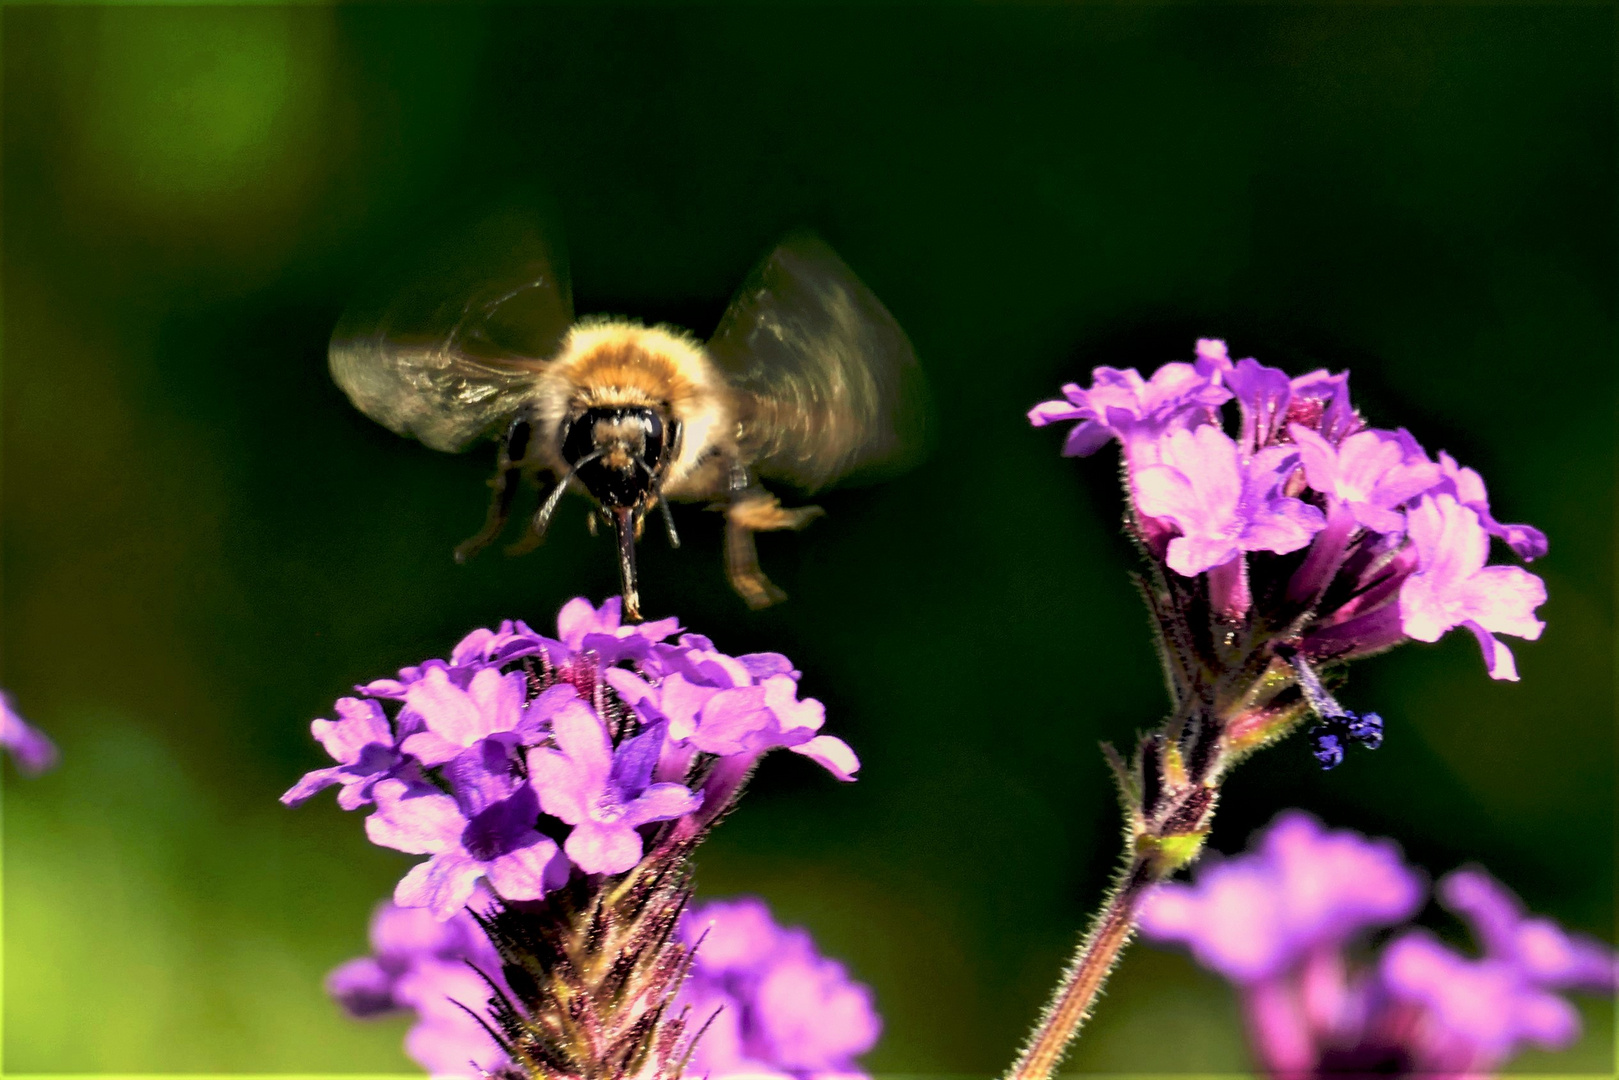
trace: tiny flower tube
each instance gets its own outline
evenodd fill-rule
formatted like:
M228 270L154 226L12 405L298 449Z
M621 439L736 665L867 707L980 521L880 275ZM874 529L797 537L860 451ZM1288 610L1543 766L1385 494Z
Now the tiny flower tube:
M1286 811L1256 837L1251 852L1203 868L1193 885L1160 885L1143 911L1141 930L1148 942L1185 944L1199 963L1233 982L1240 996L1256 1062L1271 1077L1303 1077L1393 1071L1406 1075L1483 1076L1500 1069L1525 1045L1550 1050L1567 1048L1580 1037L1579 1015L1562 995L1572 990L1612 996L1619 987L1619 957L1607 946L1525 912L1517 898L1479 868L1463 868L1439 880L1439 901L1468 922L1483 953L1475 957L1453 950L1423 928L1403 928L1367 963L1361 962L1367 937L1380 928L1404 922L1418 911L1426 894L1421 873L1405 865L1392 843L1343 830L1329 832L1301 811Z

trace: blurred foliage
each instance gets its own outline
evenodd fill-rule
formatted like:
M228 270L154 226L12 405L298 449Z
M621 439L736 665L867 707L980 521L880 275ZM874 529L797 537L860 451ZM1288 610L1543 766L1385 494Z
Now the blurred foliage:
M1130 590L1113 458L1068 462L1022 412L1097 363L1148 366L1186 355L1198 335L1291 369L1350 366L1364 410L1483 471L1501 519L1532 521L1550 533L1548 633L1518 651L1523 682L1491 684L1467 635L1361 664L1347 698L1388 718L1388 745L1323 776L1300 744L1265 752L1232 783L1212 844L1231 852L1283 805L1395 839L1429 869L1480 860L1542 912L1613 938L1614 34L1606 7L1223 7L894 9L64 8L4 8L4 683L65 752L59 772L6 790L4 1067L10 1072L399 1070L401 1023L351 1024L322 995L323 971L363 949L366 915L410 860L372 847L327 796L294 814L274 800L320 754L306 728L349 685L446 650L467 628L517 616L542 624L568 596L612 589L612 561L569 506L540 554L453 566L448 551L480 522L492 452L450 458L396 438L352 411L324 375L324 341L356 283L454 213L521 184L539 185L562 207L580 306L709 330L751 262L791 226L820 229L908 327L935 385L940 437L926 466L881 487L827 493L824 522L761 542L766 567L795 599L753 616L724 587L715 515L682 511L683 551L645 545L645 597L732 650L785 650L867 764L860 784L839 788L802 760L773 760L700 858L705 893L759 892L876 987L888 1031L870 1066L889 1073L987 1073L1007 1063L1117 857L1117 817L1096 745L1154 721L1164 703L1143 617ZM1230 994L1183 957L1135 949L1070 1064L1080 1071L1238 1070L1245 1060ZM1595 1008L1581 1049L1533 1067L1610 1072L1613 1017Z

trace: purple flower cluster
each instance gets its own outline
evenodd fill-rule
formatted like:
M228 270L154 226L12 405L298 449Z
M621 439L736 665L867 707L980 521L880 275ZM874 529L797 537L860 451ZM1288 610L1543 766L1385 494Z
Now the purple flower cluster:
M762 901L747 898L696 905L683 918L680 935L696 951L691 970L674 1003L675 1011L690 1009L693 1030L702 1029L688 1070L692 1075L800 1078L861 1076L855 1058L874 1047L881 1027L869 988L850 979L843 965L820 954L806 930L779 927ZM416 1014L405 1043L407 1054L436 1076L475 1075L499 1070L510 1062L473 1014L491 992L484 975L503 993L508 992L497 956L474 917L463 910L442 923L424 911L386 903L378 907L371 924L372 954L343 964L328 976L327 990L351 1015L364 1018L401 1012Z
M1536 639L1545 625L1533 613L1547 596L1541 579L1518 567L1487 565L1491 535L1527 562L1547 552L1545 535L1528 525L1500 524L1491 514L1482 478L1441 451L1435 461L1406 430L1369 429L1350 403L1346 374L1317 371L1294 378L1249 358L1233 363L1222 341L1201 340L1194 363L1167 363L1145 380L1136 371L1097 367L1090 389L1066 384L1062 400L1043 402L1028 413L1034 426L1077 420L1063 448L1067 455L1088 455L1115 438L1124 451L1134 533L1155 559L1181 578L1206 575L1211 604L1231 620L1248 616L1260 591L1270 625L1303 624L1296 646L1309 660L1342 660L1377 652L1406 640L1435 641L1453 628L1466 628L1479 640L1492 678L1517 679L1513 656L1496 634ZM1234 435L1223 424L1222 407L1235 401Z
M431 857L408 872L394 894L398 905L429 908L441 921L454 917L482 883L504 900L537 900L576 876L622 874L641 862L649 844L688 841L724 812L761 755L782 746L820 762L842 780L852 779L859 761L842 740L819 733L825 715L819 701L798 698L798 671L779 653L726 656L702 635L681 634L677 619L623 626L617 597L596 608L580 597L561 609L556 639L539 634L520 621L472 632L450 654L357 688L359 695L336 702L337 720L316 719L312 732L337 764L308 773L281 801L293 806L334 785L343 809L375 808L366 820L367 835L379 845Z
M1565 1049L1580 1035L1579 1016L1559 992L1575 990L1611 994L1619 987L1619 959L1606 945L1562 930L1553 920L1526 915L1517 899L1480 869L1460 869L1439 882L1438 899L1470 925L1483 955L1463 956L1420 928L1400 931L1369 964L1353 961L1351 949L1377 928L1403 923L1422 907L1426 890L1423 876L1406 866L1393 842L1327 829L1307 814L1289 810L1260 835L1252 852L1213 864L1200 871L1195 885L1171 883L1158 886L1142 907L1140 928L1148 940L1186 944L1200 963L1237 984L1258 1062L1271 1076L1308 1077L1338 1072L1475 1076L1498 1069L1523 1045Z
M851 980L843 964L820 955L806 929L779 927L762 899L742 898L699 905L688 911L681 927L682 938L695 949L695 962L676 1003L691 1005L696 1028L706 1026L693 1055L690 1071L701 1076L821 1077L862 1075L854 1059L873 1048L882 1029L870 988Z
M0 689L0 747L10 753L19 771L25 775L37 775L54 767L58 758L57 749L49 738L26 722L17 710L10 694Z
M328 974L327 992L351 1015L361 1019L412 1011L416 1019L405 1037L406 1054L434 1075L476 1075L476 1070L493 1071L507 1062L504 1054L468 1007L475 1010L491 993L485 975L505 992L500 961L476 920L464 910L441 922L426 910L385 903L377 908L370 926L371 955L346 962Z

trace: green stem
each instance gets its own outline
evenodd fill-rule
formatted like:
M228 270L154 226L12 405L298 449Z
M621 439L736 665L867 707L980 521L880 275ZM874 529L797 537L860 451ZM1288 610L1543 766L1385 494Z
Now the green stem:
M1066 1054L1068 1047L1089 1015L1097 995L1133 934L1141 900L1158 879L1151 858L1136 856L1117 882L1104 909L1100 912L1075 953L1042 1017L1006 1080L1048 1080Z

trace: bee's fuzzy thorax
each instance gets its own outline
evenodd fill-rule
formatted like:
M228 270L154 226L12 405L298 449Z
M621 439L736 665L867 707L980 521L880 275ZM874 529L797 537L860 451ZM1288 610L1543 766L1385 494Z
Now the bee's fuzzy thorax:
M540 405L541 417L554 431L569 413L582 408L624 405L642 405L664 409L685 428L679 453L670 467L669 481L672 485L691 471L701 454L729 429L729 396L725 384L702 345L682 330L661 325L650 327L625 319L597 318L577 322L569 332L553 365Z

